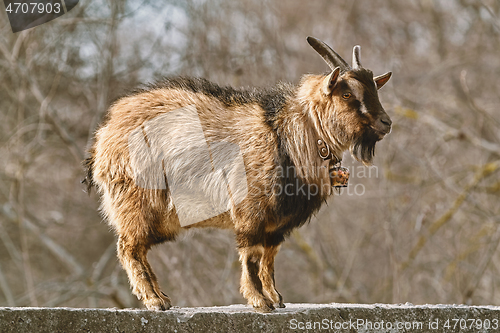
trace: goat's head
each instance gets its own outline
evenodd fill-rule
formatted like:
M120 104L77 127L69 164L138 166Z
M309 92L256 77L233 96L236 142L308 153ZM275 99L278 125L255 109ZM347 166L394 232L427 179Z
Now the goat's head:
M316 111L314 117L318 119L322 133L332 144L345 149L349 149L354 157L366 164L370 164L374 154L375 144L391 131L392 122L379 101L378 90L387 83L391 76L391 72L375 77L371 71L362 67L360 61L360 46L353 47L353 56L352 67L347 64L339 55L326 44L316 38L308 37L308 42L323 58L331 69L330 73L315 80Z

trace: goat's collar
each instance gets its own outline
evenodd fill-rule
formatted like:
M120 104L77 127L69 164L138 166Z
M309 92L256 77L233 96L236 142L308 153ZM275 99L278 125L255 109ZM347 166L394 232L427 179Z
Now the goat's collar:
M329 196L332 192L332 188L346 187L348 182L349 176L349 170L341 166L341 161L342 159L335 156L330 148L323 139L318 138L316 141L318 148L320 170L319 173L319 179L322 186L326 184L326 190L325 194Z
M331 160L333 164L333 165L340 164L343 158L339 158L335 156L330 148L325 142L323 139L319 138L316 141L317 144L319 157L324 161Z

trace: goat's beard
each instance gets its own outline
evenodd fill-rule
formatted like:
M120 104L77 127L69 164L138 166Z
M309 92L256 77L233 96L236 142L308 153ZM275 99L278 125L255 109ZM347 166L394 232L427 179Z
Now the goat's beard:
M354 140L350 148L351 155L357 160L361 162L366 165L371 165L375 151L375 146L378 141L382 139L380 135L372 129L368 129L360 136Z

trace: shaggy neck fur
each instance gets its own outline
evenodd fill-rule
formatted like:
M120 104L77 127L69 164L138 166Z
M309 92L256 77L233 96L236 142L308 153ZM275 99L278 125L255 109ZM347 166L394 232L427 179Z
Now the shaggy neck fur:
M317 140L322 139L330 148L332 154L340 161L342 154L347 148L328 130L327 125L322 123L320 113L325 112L330 109L333 110L334 106L329 99L324 96L322 92L321 85L325 77L318 75L308 75L303 78L301 82L297 87L294 95L290 96L284 109L279 114L276 120L277 133L283 147L288 154L293 164L297 170L297 175L308 182L315 183L319 183L319 170L321 161L318 151Z

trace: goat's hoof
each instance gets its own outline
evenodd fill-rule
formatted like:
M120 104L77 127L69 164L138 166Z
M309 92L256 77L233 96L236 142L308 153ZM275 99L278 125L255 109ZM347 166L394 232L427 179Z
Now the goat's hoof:
M148 310L157 311L163 311L168 310L171 306L170 302L160 298L155 297L155 298L150 299L142 301Z
M171 304L171 300L170 300L169 296L162 291L161 291L159 296L167 303Z
M286 307L283 301L283 298L281 294L277 292L279 298L278 307L280 308L284 308Z
M253 304L253 309L254 307L255 311L263 313L268 313L274 310L275 308L272 302L273 301L271 301L267 299L261 299Z
M273 304L274 304L279 308L285 308L282 295L278 292L276 291L272 297L270 298L273 300Z

